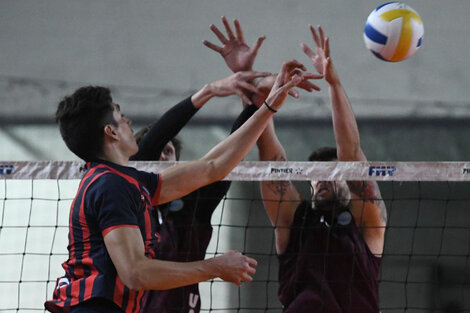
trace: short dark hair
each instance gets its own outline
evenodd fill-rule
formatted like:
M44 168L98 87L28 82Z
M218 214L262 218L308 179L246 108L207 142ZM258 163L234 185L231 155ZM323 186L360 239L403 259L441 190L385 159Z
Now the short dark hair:
M144 127L137 132L136 132L134 136L136 140L137 143L140 144L140 142L145 136L148 132L155 124L156 122L153 123L148 125ZM175 156L177 161L179 161L182 148L183 145L181 140L177 137L173 137L170 141L172 142L175 149ZM154 155L156 156L153 156L155 161L159 160L159 155Z
M80 158L86 161L93 161L97 159L102 151L104 140L104 134L103 130L105 125L110 124L117 125L113 115L112 97L109 89L104 87L94 86L86 86L78 89L71 95L65 97L59 104L55 116L56 122L58 123L61 135L68 148Z
M337 149L334 147L322 147L317 149L312 152L308 159L310 161L329 161L336 160L337 158Z
M171 139L171 143L172 142L175 149L175 156L177 161L179 161L182 148L183 145L181 140L177 137L175 137Z

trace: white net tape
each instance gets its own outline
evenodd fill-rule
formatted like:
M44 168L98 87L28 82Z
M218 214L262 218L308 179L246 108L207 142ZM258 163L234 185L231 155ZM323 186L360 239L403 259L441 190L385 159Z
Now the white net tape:
M252 161L250 162L242 162L224 179L236 181L290 180L297 181L324 180L365 180L388 181L470 181L470 162L291 162L262 162ZM83 174L84 163L79 161L40 161L36 162L0 162L0 178L7 179L80 179ZM151 172L160 172L181 162L155 162L130 162L129 166Z

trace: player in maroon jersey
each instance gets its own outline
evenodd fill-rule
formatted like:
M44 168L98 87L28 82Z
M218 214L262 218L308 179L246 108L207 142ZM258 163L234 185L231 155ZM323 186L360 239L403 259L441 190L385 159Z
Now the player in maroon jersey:
M219 181L198 189L184 197L154 208L153 214L156 225L156 232L160 235L155 247L157 259L186 262L204 259L212 234L211 218L214 211L227 192L230 186L230 181ZM143 131L137 139L139 143L139 154L131 159L136 160L178 161L181 147L180 141L174 137L178 130L185 126L195 112L194 105L189 101L185 100L174 107L148 129ZM198 283L193 285L167 290L153 290L148 293L141 312L199 312L201 304ZM245 108L235 122L232 128L232 133L237 129L256 111L257 107L252 105Z
M154 208L153 212L158 238L155 246L156 258L163 260L185 262L203 260L212 235L212 230L211 220L212 214L230 187L230 181L218 181L198 189L185 196ZM137 139L139 146L139 153L131 159L136 160L178 161L182 144L174 137L180 129L185 125L196 112L194 105L188 98L175 106L148 129L144 129ZM195 312L200 312L201 301L198 284L187 286L165 290L155 290L149 291L144 302L141 312ZM257 107L252 105L245 108L235 122L232 128L232 133L237 129L256 111Z
M386 211L376 182L316 181L311 182L313 194L311 199L303 200L294 185L288 181L261 182L262 195L267 213L275 228L276 246L279 262L279 298L284 307L284 312L323 312L378 313L378 280L383 249L386 220ZM311 59L318 72L324 75L329 88L336 148L323 148L314 152L308 160L313 161L367 161L361 148L358 128L351 106L331 61L328 38L325 38L321 27L317 29L310 27L316 47L316 53L303 43L301 48ZM287 161L287 156L275 133L273 123L271 120L266 129L257 142L260 160L268 161ZM269 78L264 78L259 84L265 84ZM263 97L254 102L262 103Z
M249 152L274 112L281 107L289 90L311 76L299 70L303 66L295 60L284 64L264 108L260 109L239 129L212 149L201 159L176 166L157 175L138 171L127 166L130 157L138 152L138 147L131 129L131 121L122 115L119 105L113 102L109 89L101 87L82 87L59 103L56 116L62 136L68 148L87 163L87 172L82 180L70 211L69 240L69 258L63 265L66 274L58 279L52 300L45 302L45 308L52 312L139 312L143 301L144 290L156 290L169 289L193 284L216 277L240 285L242 281L251 281L256 261L237 252L230 251L221 256L206 260L191 262L173 262L154 259L155 229L151 216L152 206L162 204L180 198L196 189L221 179ZM225 79L235 83L227 85L218 81L206 86L192 97L208 99L214 96L225 96L236 93L242 86L234 81L241 78L250 80L265 74L253 72L233 75ZM287 77L293 70L295 75Z

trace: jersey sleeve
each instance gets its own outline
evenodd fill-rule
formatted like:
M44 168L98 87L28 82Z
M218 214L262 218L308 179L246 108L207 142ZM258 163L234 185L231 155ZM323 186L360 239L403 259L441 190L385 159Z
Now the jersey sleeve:
M103 236L104 237L110 231L116 228L123 227L133 227L138 228L137 210L142 209L142 202L138 188L121 177L117 175L110 174L105 176L100 183L92 187L90 191L90 206L94 208L94 213L96 217L97 225Z
M161 174L158 174L141 171L137 171L137 177L139 181L145 188L148 192L151 200L151 204L154 206L158 204L159 196L160 196L161 182Z

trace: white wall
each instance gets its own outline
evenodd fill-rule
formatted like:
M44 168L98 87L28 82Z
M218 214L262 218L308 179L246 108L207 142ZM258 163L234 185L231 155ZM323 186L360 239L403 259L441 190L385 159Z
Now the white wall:
M83 84L99 84L116 86L121 93L135 95L138 103L128 103L130 113L157 112L174 102L157 107L149 104L166 99L161 90L180 94L199 88L205 83L230 74L220 57L202 45L201 39L217 40L208 27L211 22L221 27L220 16L237 17L242 23L248 44L252 44L259 35L267 36L254 67L260 70L277 71L282 61L295 57L309 65L309 61L299 48L301 41L312 43L307 24L322 24L331 39L332 55L349 94L358 104L365 103L364 115L371 110L377 114L383 114L383 110L376 111L367 99L384 99L393 102L383 107L398 106L393 114L414 113L398 105L401 101L410 106L421 100L421 110L431 107L431 114L449 114L449 110L436 110L436 101L442 102L443 106L460 107L458 115L470 115L467 99L470 76L469 50L470 26L467 17L470 7L470 1L411 0L407 2L420 13L425 27L423 46L412 59L399 63L386 63L375 58L365 48L361 35L367 15L381 2L369 0L352 1L342 0L317 1L311 0L285 1L260 0L134 1L114 0L72 1L50 0L2 0L0 4L0 76L1 104L5 114L53 114L56 104L56 99ZM311 98L305 96L300 102L312 103ZM12 78L32 78L32 80L16 80ZM317 96L327 96L325 90Z

